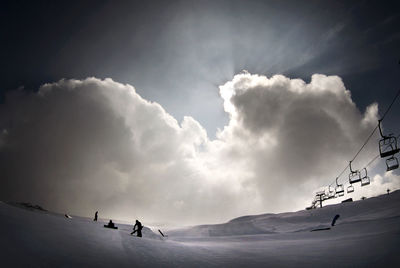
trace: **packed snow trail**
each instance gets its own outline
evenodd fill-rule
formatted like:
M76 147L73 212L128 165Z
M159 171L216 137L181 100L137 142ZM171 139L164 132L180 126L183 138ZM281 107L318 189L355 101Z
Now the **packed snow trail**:
M338 204L315 210L241 217L224 224L197 226L168 232L169 238L164 239L147 229L142 238L129 235L132 225L117 224L118 230L105 229L102 222L94 222L90 219L72 217L72 219L52 213L22 209L0 202L0 239L1 250L0 256L3 267L183 267L306 267L326 266L343 267L397 267L400 263L399 249L400 241L400 190L390 194L351 203ZM336 213L341 215L332 230L316 232L309 232L315 228L329 226Z

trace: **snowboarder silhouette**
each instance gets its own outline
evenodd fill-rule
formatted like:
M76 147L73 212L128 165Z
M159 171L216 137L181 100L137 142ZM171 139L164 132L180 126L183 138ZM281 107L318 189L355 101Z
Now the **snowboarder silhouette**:
M107 225L104 225L104 227L114 229L118 229L117 225L116 227L115 225L112 221L111 219Z
M104 227L112 228L116 228L114 223L113 223L111 219L107 225L104 225Z
M95 214L94 220L92 221L97 221L98 217L98 211L96 211Z
M337 220L340 216L338 213L337 215L335 215L332 221L331 226L334 226Z
M135 233L137 233L137 237L142 237L142 232L141 232L143 228L143 226L140 221L136 220L136 222L133 228L133 232L130 234L133 235Z

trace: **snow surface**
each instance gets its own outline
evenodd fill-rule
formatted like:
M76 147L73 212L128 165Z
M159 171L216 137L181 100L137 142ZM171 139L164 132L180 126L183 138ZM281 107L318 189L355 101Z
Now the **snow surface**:
M220 225L203 225L167 231L168 238L163 238L146 227L143 231L144 238L140 238L130 235L133 225L117 224L119 230L105 229L102 221L94 222L90 219L78 217L67 218L62 214L53 213L38 209L14 206L0 202L0 255L1 267L190 267L318 267L324 266L333 267L400 267L400 191L356 202L333 205L316 210L240 217ZM310 232L313 228L328 227L336 214L341 214L333 229L326 231Z

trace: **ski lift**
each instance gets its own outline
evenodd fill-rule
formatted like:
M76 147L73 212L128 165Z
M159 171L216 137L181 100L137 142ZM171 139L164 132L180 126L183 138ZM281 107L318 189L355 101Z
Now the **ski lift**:
M327 193L328 199L332 199L337 197L336 196L335 189L332 189L330 185L328 187L328 191Z
M378 123L380 134L382 138L379 142L379 150L381 158L388 157L386 156L391 156L399 152L400 150L397 145L397 138L392 135L394 134L389 134L389 136L384 136L382 132L380 124L381 122L381 120L379 120Z
M370 184L370 179L367 173L367 169L365 168L360 172L361 180L361 186L365 186Z
M338 178L336 178L336 186L335 191L338 197L340 197L344 195L344 189L343 184L338 184Z
M349 183L351 184L356 183L361 181L361 179L360 172L358 171L359 170L353 171L351 165L352 161L351 160L349 164L350 170L349 179Z
M319 202L319 200L324 198L325 194L325 191L320 191L316 193L316 198Z
M322 201L326 200L324 199L325 195L325 191L320 191L316 193L316 197L315 198L318 203L316 204L320 204L319 205L322 209Z
M328 192L329 193L325 193L323 197L323 199L324 201L335 198L334 194L333 196Z
M347 187L347 193L351 193L354 192L354 187L355 186L351 185Z
M399 166L399 162L397 158L393 156L391 157L387 159L386 158L387 171L390 171L398 168Z

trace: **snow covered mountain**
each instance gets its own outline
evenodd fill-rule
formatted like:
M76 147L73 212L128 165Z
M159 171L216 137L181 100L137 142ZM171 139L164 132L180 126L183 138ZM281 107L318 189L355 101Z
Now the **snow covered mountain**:
M399 247L400 243L400 190L390 194L355 202L333 205L315 210L275 214L268 214L240 217L223 224L197 226L168 231L168 238L164 238L148 229L144 229L143 238L131 236L132 225L118 224L119 230L105 229L102 222L94 222L90 219L77 217L67 218L63 215L32 207L11 205L0 202L0 256L2 267L155 267L291 267L295 266L306 267L326 266L333 267L398 267L400 263ZM309 232L314 228L328 227L336 214L341 215L336 224L330 231Z

